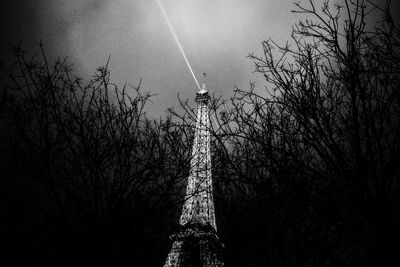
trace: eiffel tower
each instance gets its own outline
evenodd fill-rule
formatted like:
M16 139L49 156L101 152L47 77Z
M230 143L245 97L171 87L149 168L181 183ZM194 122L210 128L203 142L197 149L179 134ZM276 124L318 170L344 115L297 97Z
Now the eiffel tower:
M224 267L221 252L223 246L217 235L217 231L213 198L211 167L210 138L209 125L210 127L209 110L210 97L203 81L202 89L196 93L197 112L197 116L194 141L192 149L192 155L190 172L186 192L185 201L179 223L180 230L170 237L173 241L173 245L165 263L164 267Z

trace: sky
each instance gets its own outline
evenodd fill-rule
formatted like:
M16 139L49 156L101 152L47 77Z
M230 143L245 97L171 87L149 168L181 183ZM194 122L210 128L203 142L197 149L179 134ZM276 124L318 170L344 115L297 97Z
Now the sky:
M39 0L3 1L0 7L1 25L0 33L3 37L0 47L2 59L7 57L8 44L21 40L24 47L32 53L38 52L38 48L35 44L41 41L45 44L47 54L52 58L68 56L70 62L74 64L74 69L81 77L88 78L95 72L96 68L106 63L109 56L112 81L121 86L126 82L135 86L142 80L142 90L157 94L148 108L149 115L156 117L163 115L168 107L179 105L177 95L184 99L188 98L193 99L197 87L155 0ZM260 74L253 73L254 67L253 62L245 57L252 52L261 55L261 41L271 38L282 43L289 39L292 25L300 19L299 15L290 12L294 8L293 0L161 0L197 78L201 83L203 71L207 73L207 85L210 92L225 97L230 97L235 86L248 89L250 80L262 88L264 80Z

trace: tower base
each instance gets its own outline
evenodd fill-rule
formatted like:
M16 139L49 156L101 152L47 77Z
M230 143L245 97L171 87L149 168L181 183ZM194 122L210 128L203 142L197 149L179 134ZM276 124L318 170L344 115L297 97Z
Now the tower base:
M164 267L223 267L224 265L222 259L222 250L223 246L212 227L190 225L184 227L177 233L171 236L173 243L172 248L168 256Z

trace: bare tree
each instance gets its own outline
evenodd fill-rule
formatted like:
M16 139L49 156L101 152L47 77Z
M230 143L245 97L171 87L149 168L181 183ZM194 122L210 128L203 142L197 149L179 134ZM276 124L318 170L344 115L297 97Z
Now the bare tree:
M8 188L26 188L23 195L18 192L18 198L33 199L38 203L31 206L36 210L27 218L47 230L39 231L41 235L50 236L51 240L28 239L27 243L39 242L46 253L70 253L69 259L62 264L74 264L85 259L89 262L97 261L101 263L112 261L114 265L128 260L135 263L158 264L164 260L163 242L167 243L168 234L170 230L169 215L182 200L181 189L187 174L190 157L190 144L186 132L172 124L170 118L157 121L148 119L145 113L145 107L152 95L141 93L140 86L125 85L121 88L111 82L107 65L98 69L90 81L84 82L76 76L66 60L57 60L52 66L48 61L41 45L41 58L27 56L20 47L15 47L16 63L10 66L2 66L9 79L8 94L3 94L1 111L2 137L2 171L7 180ZM60 248L48 247L52 242L58 242ZM53 256L46 260L51 261L58 257ZM40 250L36 245L35 251Z
M397 262L396 252L399 247L399 198L400 122L399 118L400 54L400 28L393 21L389 3L384 6L379 5L372 1L345 1L333 4L326 0L320 7L314 0L304 4L297 3L294 12L303 14L306 19L294 25L291 42L281 46L270 39L263 42L263 56L253 54L249 56L255 63L256 71L264 76L267 83L267 91L261 91L252 84L250 90L237 89L229 105L223 105L218 121L221 127L215 138L222 144L223 160L229 167L220 172L221 181L234 183L221 186L232 193L219 195L231 202L226 208L248 213L244 221L238 220L236 226L225 225L229 231L228 237L236 247L232 247L231 255L236 255L243 242L247 242L257 256L248 253L246 267L258 263L292 266L310 265L315 266L382 266ZM246 231L261 238L235 239L235 233Z

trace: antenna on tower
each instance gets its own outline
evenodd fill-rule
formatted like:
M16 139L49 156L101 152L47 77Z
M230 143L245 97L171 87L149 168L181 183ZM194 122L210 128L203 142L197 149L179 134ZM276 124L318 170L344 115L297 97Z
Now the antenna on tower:
M206 73L203 73L203 79L202 88L199 92L199 94L204 94L208 92L206 88Z

